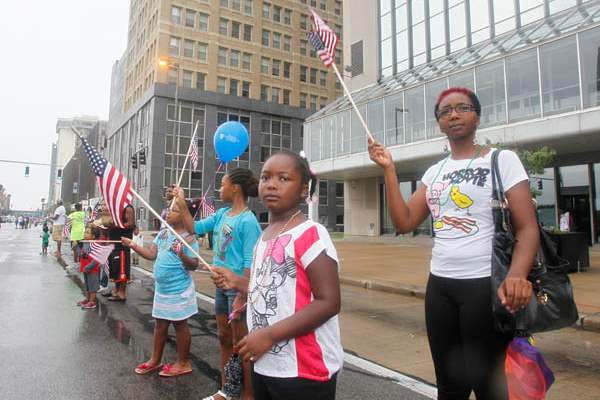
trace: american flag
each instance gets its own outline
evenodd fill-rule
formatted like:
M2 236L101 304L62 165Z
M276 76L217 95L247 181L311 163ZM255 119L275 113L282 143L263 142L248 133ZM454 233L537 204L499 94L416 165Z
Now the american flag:
M191 144L191 150L190 148L191 153L190 155L192 167L194 171L197 170L199 158L198 157L198 152L197 139L194 137Z
M89 257L99 263L108 275L108 258L114 249L114 244L103 245L98 243L90 243L90 252Z
M131 185L125 176L118 171L114 166L100 155L97 150L90 145L85 138L81 137L85 151L89 159L93 171L96 176L103 197L116 225L124 229L123 212L126 207L132 204L132 198Z
M334 63L335 59L335 51L339 40L334 31L322 20L320 16L311 9L312 16L311 17L315 25L315 31L309 33L308 38L311 44L317 53L317 54L327 67Z
M72 224L72 220L68 218L67 218L63 228L63 235L65 238L69 238L70 236L70 232Z
M200 219L204 219L210 216L216 212L215 208L211 201L207 199L206 195L205 195L201 198L200 207Z
M91 214L90 218L93 220L94 220L99 216L101 207L101 201L98 201L94 207Z

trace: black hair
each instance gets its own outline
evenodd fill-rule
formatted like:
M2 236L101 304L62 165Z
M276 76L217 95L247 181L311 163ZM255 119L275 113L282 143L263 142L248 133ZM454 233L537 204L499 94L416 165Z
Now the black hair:
M235 168L230 171L226 174L229 180L232 184L236 184L240 186L242 190L243 194L245 198L258 196L258 180L254 176L251 170L244 168Z
M45 232L45 233L49 231L48 227L46 226L43 227L43 232Z
M82 209L82 205L80 203L76 203L75 206L75 210L77 211L81 211Z
M443 91L442 91L438 97L434 110L434 114L437 120L439 120L438 114L439 110L439 106L441 102L444 98L450 94L455 93L460 93L468 96L475 110L476 115L481 117L481 104L477 96L474 92L467 88L459 87L452 87Z
M317 176L313 174L311 170L307 159L292 151L286 149L279 151L271 156L280 155L285 155L289 157L295 161L296 167L301 174L302 184L308 184L309 188L309 198L312 198L316 190L317 182Z

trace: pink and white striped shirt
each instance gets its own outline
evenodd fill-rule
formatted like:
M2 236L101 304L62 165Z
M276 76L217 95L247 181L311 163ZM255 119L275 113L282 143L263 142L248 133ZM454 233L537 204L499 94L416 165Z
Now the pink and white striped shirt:
M256 255L252 269L248 298L247 323L250 331L266 327L289 317L309 304L313 299L313 293L306 269L323 252L339 265L337 252L326 229L321 225L312 221L306 221L279 236L268 241L259 240L255 249ZM321 381L326 381L343 367L343 349L341 343L337 314L315 330L303 336L294 338L278 343L267 353L255 362L253 371L262 375L281 378L298 377Z

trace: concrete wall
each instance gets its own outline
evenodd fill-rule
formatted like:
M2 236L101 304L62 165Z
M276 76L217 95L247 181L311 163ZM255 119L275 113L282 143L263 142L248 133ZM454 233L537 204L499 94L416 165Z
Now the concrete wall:
M350 235L355 235L378 236L380 231L379 204L379 190L377 178L369 178L365 179L352 179L344 181L344 197L345 201L344 208L344 233Z
M353 77L345 77L345 82L350 90L356 90L377 82L379 73L378 24L378 0L345 0L343 3L343 53L344 57L343 62L344 67L351 65L351 45L359 41L363 40L363 73ZM344 74L349 76L348 71ZM361 20L361 24L356 22Z

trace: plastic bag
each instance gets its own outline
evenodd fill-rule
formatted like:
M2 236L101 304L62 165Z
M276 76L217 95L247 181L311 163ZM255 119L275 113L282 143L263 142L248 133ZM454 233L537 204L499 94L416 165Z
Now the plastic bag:
M554 381L554 375L544 360L541 354L532 344L528 338L522 337L517 337L512 340L507 349L505 364L505 369L510 400L545 400L547 392Z

